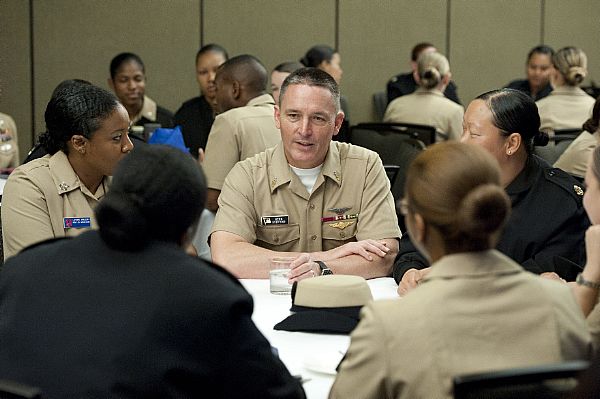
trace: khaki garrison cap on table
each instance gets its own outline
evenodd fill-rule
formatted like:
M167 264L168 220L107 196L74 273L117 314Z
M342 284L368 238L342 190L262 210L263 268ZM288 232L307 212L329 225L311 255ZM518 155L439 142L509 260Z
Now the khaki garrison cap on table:
M294 284L292 288L292 306L290 310L294 313L273 327L276 330L295 331L321 333L348 334L355 328L359 320L360 309L373 299L370 289L365 279L359 276L339 275L326 275L302 280Z

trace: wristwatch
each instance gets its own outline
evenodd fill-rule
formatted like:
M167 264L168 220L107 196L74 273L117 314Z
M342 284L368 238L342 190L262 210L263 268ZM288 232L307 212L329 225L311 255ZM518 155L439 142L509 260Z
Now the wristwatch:
M579 273L576 278L576 283L579 285L585 286L593 289L598 290L600 289L600 283L587 280L582 276L582 273Z
M319 265L321 271L321 275L332 275L333 273L332 271L324 262L320 261L316 260L318 261L314 261Z

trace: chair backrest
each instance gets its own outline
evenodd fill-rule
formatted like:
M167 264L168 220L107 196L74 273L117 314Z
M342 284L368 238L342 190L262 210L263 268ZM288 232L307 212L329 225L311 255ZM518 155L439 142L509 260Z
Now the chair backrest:
M360 123L354 127L380 132L378 133L400 133L404 135L420 141L427 146L436 142L436 128L432 126L426 125L406 123L392 122L386 123L382 122L380 123Z
M552 166L560 157L571 143L581 134L582 130L580 129L567 129L565 130L558 130L554 131L554 134L549 137L549 143L545 146L534 146L534 153L547 161Z
M384 168L386 172L388 178L390 182L390 186L392 186L393 187L398 176L399 170L400 172L400 167L397 165L384 165Z
M388 104L387 95L386 91L381 91L373 94L373 102L375 113L376 118L378 121L382 121Z
M371 129L372 124L359 124L350 128L350 143L367 148L378 153L384 165L393 165L398 166L394 182L390 181L392 193L396 201L402 198L403 194L406 172L412 160L425 148L425 144L419 140L414 138L408 130L384 129ZM377 128L380 124L375 124Z
M578 375L589 367L589 363L584 361L576 361L499 371L465 375L454 377L453 382L455 399L473 399L477 398L496 399L545 399L562 398L576 387Z
M8 380L0 380L0 399L42 399L41 390L38 388L29 386L12 381Z

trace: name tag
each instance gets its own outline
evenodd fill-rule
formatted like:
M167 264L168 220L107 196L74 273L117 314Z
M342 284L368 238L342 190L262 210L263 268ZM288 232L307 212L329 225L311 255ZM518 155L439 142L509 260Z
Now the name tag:
M74 228L86 228L91 227L91 218L89 217L64 217L63 220L63 226L65 229Z
M289 224L289 216L287 215L279 215L277 216L262 216L262 225L266 226L267 225L285 225Z

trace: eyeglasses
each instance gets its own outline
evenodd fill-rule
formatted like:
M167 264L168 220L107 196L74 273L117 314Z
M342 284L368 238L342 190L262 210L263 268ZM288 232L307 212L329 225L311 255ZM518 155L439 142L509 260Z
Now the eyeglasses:
M309 115L309 120L312 125L321 127L324 126L329 125L333 122L324 115ZM299 123L303 121L303 116L298 113L289 113L284 115L285 119L291 123Z

